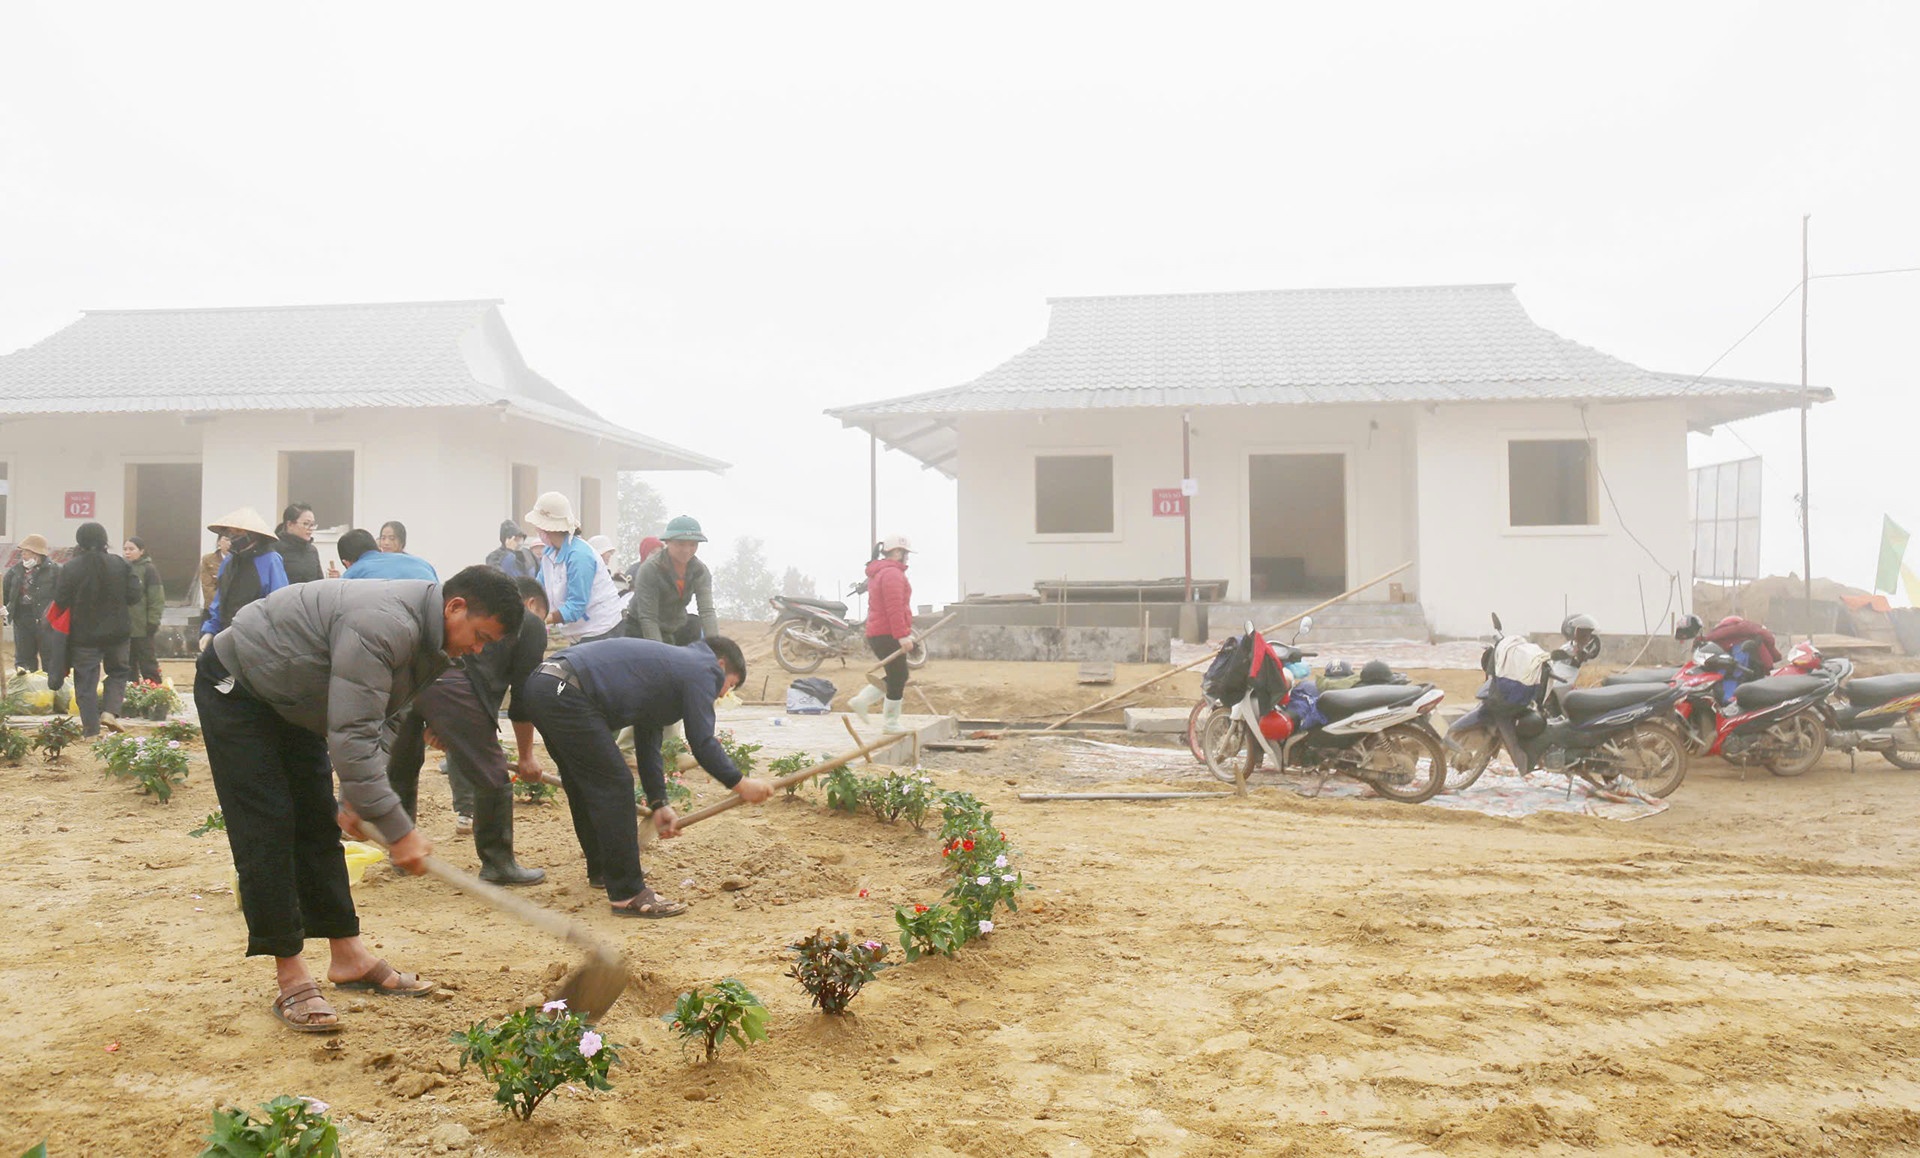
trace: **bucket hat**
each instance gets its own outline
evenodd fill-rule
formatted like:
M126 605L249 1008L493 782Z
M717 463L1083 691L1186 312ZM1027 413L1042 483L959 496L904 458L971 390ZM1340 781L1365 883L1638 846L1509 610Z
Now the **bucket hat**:
M708 541L702 530L700 523L691 516L682 515L672 519L660 537L664 542L681 541L703 542Z
M28 551L41 556L46 556L50 553L48 543L44 536L37 534L29 534L22 539L18 545L18 549Z
M615 544L611 538L603 534L591 537L587 542L596 555L602 555L615 549Z
M578 525L569 499L561 492L547 492L540 495L533 509L526 514L525 521L542 530L554 532L574 532Z
M225 530L238 530L270 537L277 536L277 530L270 525L265 518L251 507L242 507L208 524L208 530L215 533Z

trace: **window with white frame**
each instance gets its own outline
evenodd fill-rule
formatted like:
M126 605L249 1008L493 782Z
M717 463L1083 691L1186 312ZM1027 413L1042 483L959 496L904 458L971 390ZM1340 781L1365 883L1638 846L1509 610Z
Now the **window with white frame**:
M1511 439L1507 445L1507 469L1509 525L1516 528L1593 526L1599 523L1597 463L1597 446L1589 439Z
M1112 534L1115 529L1113 458L1108 454L1044 455L1035 457L1035 530L1037 534Z

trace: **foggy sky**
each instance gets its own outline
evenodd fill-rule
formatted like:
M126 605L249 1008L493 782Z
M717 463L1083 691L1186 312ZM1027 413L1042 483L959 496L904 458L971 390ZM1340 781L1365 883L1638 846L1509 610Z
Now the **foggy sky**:
M614 421L738 464L727 476L649 475L674 508L704 520L716 559L740 533L766 538L770 560L845 586L866 556L866 439L819 414L822 408L962 383L1041 337L1047 296L1510 281L1540 324L1646 368L1698 374L1799 279L1799 217L1812 213L1814 273L1920 265L1915 7L1875 4L903 5L108 4L3 0L0 15L0 351L38 341L87 309L497 297L529 364ZM1813 416L1815 571L1868 585L1883 512L1920 532L1920 488L1913 483L1912 321L1920 311L1920 274L1814 282L1811 378L1840 396ZM885 454L881 523L915 538L918 599L954 594L952 485L901 455ZM1783 414L1735 428L1767 457L1765 553L1769 571L1798 570L1796 424ZM1798 303L1791 303L1713 372L1789 383L1799 378ZM1697 463L1750 453L1726 434L1693 442Z

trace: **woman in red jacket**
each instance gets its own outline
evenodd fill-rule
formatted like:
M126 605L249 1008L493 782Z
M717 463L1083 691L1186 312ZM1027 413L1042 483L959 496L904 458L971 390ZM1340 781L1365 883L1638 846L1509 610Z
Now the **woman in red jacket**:
M914 639L911 609L911 586L906 574L911 547L906 537L895 535L880 541L866 569L868 612L865 624L866 642L876 658L894 657L885 667L883 730L889 733L897 731L909 669L903 649L911 647ZM864 723L872 710L882 699L882 690L869 683L848 702Z

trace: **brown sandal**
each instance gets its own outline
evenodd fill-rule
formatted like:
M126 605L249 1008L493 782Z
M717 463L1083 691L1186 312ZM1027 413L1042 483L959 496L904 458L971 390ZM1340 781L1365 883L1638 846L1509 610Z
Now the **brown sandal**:
M272 1011L275 1017L293 1031L302 1033L323 1034L336 1032L342 1028L336 1012L331 1009L315 982L309 981L279 995L272 1004ZM320 1010L308 1009L297 1021L294 1012L295 1007L316 1001L325 1008ZM315 1017L333 1017L332 1021L323 1022L315 1021Z
M430 993L436 988L436 983L421 978L414 974L399 973L385 959L379 959L361 978L333 983L337 990L365 990L391 996L422 997ZM385 984L391 979L396 981L392 986Z
M674 917L684 914L688 906L683 902L661 898L650 888L646 888L626 902L610 904L610 908L616 916L653 919Z

